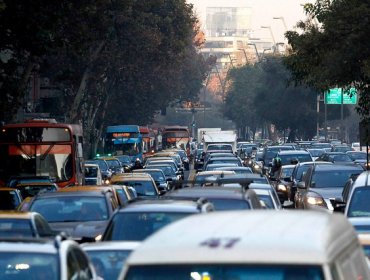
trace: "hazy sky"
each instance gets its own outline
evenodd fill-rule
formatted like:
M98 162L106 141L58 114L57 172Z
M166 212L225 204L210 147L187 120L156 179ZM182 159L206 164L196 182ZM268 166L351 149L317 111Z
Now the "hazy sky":
M252 17L251 19L252 29L255 30L254 37L270 40L271 36L268 29L261 29L260 26L271 26L276 42L280 42L284 41L284 36L285 28L282 20L273 19L273 17L283 17L289 31L292 30L298 21L306 18L301 5L308 2L314 2L314 0L186 0L190 3L194 4L195 9L200 18L201 22L204 23L205 19L206 7L230 7L247 6L252 8Z

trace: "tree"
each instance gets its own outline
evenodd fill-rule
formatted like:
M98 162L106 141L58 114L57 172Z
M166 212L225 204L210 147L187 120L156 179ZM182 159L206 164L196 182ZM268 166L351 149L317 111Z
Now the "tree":
M273 124L279 130L290 129L291 133L296 133L299 138L311 139L315 133L316 123L316 113L315 106L316 96L313 90L305 87L295 87L288 84L290 73L283 64L281 57L271 57L262 62L255 65L250 65L235 69L229 73L232 81L231 91L227 94L226 103L225 114L240 126L249 126L255 128L257 124L268 123ZM290 138L294 141L295 135L292 134Z
M315 4L305 4L305 10L311 19L317 19L318 25L311 20L304 22L299 22L298 25L303 32L290 31L286 33L291 48L290 55L284 59L285 63L292 73L292 80L297 84L303 84L313 87L322 92L334 87L339 87L348 88L353 86L358 89L360 96L357 110L363 119L370 119L370 50L368 38L370 31L369 19L370 9L370 2L361 0L339 0L335 1L323 0L317 0Z

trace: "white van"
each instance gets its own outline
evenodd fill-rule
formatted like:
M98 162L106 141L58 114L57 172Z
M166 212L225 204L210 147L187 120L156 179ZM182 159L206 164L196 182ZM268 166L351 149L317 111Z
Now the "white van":
M216 212L205 215L195 215L172 224L148 238L128 259L123 269L119 279L123 280L168 280L179 279L202 280L292 280L341 280L370 279L370 274L364 254L353 228L343 215L334 214L318 211L271 211L257 210L250 211Z
M102 185L102 177L100 168L98 164L86 163L85 166L85 185Z

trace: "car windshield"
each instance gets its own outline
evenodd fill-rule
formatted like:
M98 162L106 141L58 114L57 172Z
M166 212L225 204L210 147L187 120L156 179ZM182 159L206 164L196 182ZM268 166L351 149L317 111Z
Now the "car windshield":
M273 202L273 201L270 195L266 195L258 194L259 199L263 201L268 209L273 209L275 208Z
M107 205L105 197L81 196L67 196L44 197L37 199L31 204L30 211L38 212L49 222L76 222L97 221L106 220L109 218Z
M32 237L34 236L30 220L22 219L0 219L0 237Z
M117 213L112 220L103 238L104 241L112 240L121 241L141 241L156 231L171 223L183 218L194 213L188 212L189 213L181 212L135 212L131 213L125 212Z
M346 182L351 176L352 175L359 174L363 171L359 170L336 170L318 171L316 170L313 174L311 185L310 187L313 188L333 188L344 187L344 186Z
M347 217L370 217L370 187L359 187L361 188L356 188L353 193L349 204Z
M348 153L348 156L353 160L366 160L367 158L367 154L362 152L358 153Z
M125 185L133 187L136 191L137 192L137 196L156 196L159 194L158 193L152 181L136 180L127 180L125 181L117 182L114 184L121 185Z
M154 180L155 181L160 182L164 182L165 180L165 176L164 178L163 172L157 171L145 171L145 170L144 168L144 172L139 172L142 173L146 173L150 175Z
M313 157L318 157L322 155L325 151L326 150L320 149L308 149L308 151L311 155Z
M281 158L281 161L283 165L287 165L292 164L292 162L297 160L299 162L308 162L312 161L311 155L308 153L304 153L306 154L301 154L283 155L278 155L279 158Z
M87 254L92 262L97 273L100 278L104 279L118 279L119 274L127 258L131 252L131 250L104 250L100 249L98 250L84 250Z
M233 279L254 280L252 279L265 280L323 280L324 278L321 266L307 265L234 265L228 264L206 265L166 265L149 265L131 266L125 278L127 280L144 280L148 279L155 280L166 280L179 279L183 280L212 279L223 279L228 280Z
M85 166L85 177L96 178L98 175L98 168L96 167L89 166Z
M283 167L282 170L282 172L280 177L283 178L289 177L293 175L292 174L294 169L294 167L288 167L290 168Z
M34 184L30 185L18 185L15 187L19 190L20 190L22 198L24 199L27 197L32 197L38 194L39 193L48 192L52 192L57 191L57 186L53 184L49 185L39 185Z
M339 154L337 155L331 155L329 156L331 160L333 160L335 162L341 161L342 162L350 162L352 161L350 157L348 155L344 154Z
M41 279L56 280L60 278L58 276L60 271L58 259L56 255L43 253L33 253L25 252L21 251L15 252L0 252L0 279L24 280L25 279Z
M98 164L101 171L105 171L109 169L108 165L105 161L101 160L96 160L94 161L88 161L84 163L87 163Z
M239 199L233 199L213 198L207 198L207 200L213 204L215 209L215 210L220 211L233 210L237 210L250 209L250 206L248 201Z

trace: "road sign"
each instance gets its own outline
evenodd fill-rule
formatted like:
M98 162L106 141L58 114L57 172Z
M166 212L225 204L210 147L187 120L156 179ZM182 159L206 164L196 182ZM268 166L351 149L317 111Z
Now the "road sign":
M325 93L325 104L342 104L342 88L333 88L326 92ZM343 94L343 104L357 104L357 90L354 88L350 88L349 91L344 91Z

